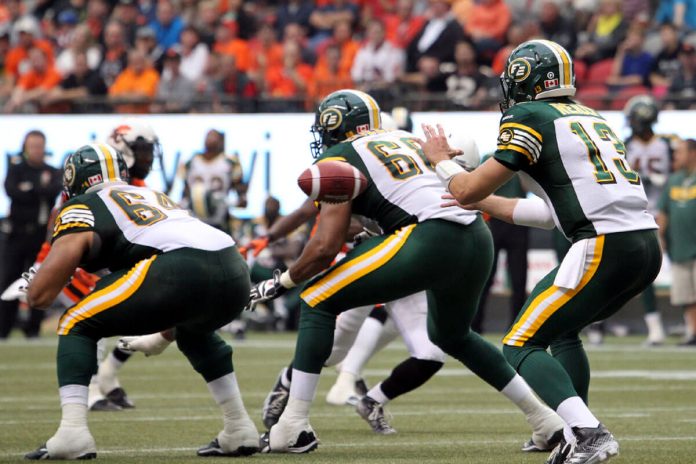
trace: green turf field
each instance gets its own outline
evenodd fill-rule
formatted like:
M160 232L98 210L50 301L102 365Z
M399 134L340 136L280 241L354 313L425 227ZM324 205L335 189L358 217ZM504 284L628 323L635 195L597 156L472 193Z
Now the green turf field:
M523 454L517 449L530 434L522 417L502 397L451 359L442 371L423 388L392 403L389 408L398 434L386 437L378 436L348 407L328 407L323 399L335 376L333 370L325 371L311 421L322 443L318 451L305 456L259 455L245 459L259 464L267 462L378 463L544 463L546 454ZM594 374L590 397L592 410L608 425L621 443L621 456L612 462L640 463L696 463L696 350L670 346L658 349L641 349L642 338L608 338L604 346L589 350ZM98 446L99 460L107 462L201 462L194 450L212 439L221 427L221 418L203 383L173 346L161 356L149 358L136 354L122 370L121 381L138 407L132 411L90 413L90 426ZM52 435L60 419L54 367L55 339L48 337L34 343L15 338L0 345L0 462L14 462ZM291 358L294 336L252 333L245 342L235 342L235 365L247 408L259 427L261 404L280 367ZM374 383L407 354L401 344L395 342L371 362L366 373L368 382Z

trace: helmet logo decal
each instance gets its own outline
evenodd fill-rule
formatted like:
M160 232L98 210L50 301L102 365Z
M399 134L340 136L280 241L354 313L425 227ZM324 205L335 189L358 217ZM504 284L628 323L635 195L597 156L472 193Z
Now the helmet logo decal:
M321 126L328 130L334 130L338 128L342 123L343 117L342 113L337 109L332 107L325 109L320 115L319 120Z
M515 58L509 65L507 70L508 74L515 82L519 82L523 81L530 75L531 71L531 67L529 63L526 59L522 58Z
M370 128L369 124L361 124L363 125L358 125L356 128L357 133L360 134L361 134L370 130Z
M74 165L70 162L66 164L63 175L64 180L64 184L69 187L72 187L75 181L75 169Z
M556 75L552 72L548 72L547 74L547 78L549 79L553 79L555 76Z

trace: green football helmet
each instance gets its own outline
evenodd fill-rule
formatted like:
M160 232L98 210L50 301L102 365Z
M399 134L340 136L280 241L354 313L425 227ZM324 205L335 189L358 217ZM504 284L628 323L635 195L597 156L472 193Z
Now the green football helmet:
M95 143L82 146L73 153L69 155L64 164L63 181L66 197L71 198L83 194L100 185L110 183L125 183L128 179L128 168L121 154L114 148L107 144L99 144Z
M501 83L503 91L503 100L500 105L503 112L517 103L564 96L571 97L576 94L574 65L569 53L560 45L554 42L546 40L531 40L521 44L513 50L507 60L505 70L501 76Z
M628 121L632 131L637 134L648 134L652 132L652 126L657 122L659 111L658 106L654 98L648 95L639 95L631 98L627 103L624 109L624 113Z
M310 146L313 157L317 157L326 149L357 134L367 131L381 128L380 109L376 101L368 94L360 91L349 89L341 89L330 94L321 101L315 114L315 122L311 129L314 139Z

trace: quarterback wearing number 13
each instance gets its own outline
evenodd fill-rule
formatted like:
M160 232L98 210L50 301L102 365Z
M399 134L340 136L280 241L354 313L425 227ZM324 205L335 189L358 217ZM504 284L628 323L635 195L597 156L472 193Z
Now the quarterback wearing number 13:
M424 151L451 195L463 208L483 210L498 218L523 225L559 229L573 244L564 261L538 283L503 340L505 357L538 394L566 422L565 437L548 459L548 463L584 464L602 462L618 454L619 448L615 438L587 407L590 372L588 360L579 337L579 331L589 324L609 317L654 280L661 266L661 253L656 234L657 225L647 210L647 200L640 178L625 161L626 148L601 115L571 99L575 94L573 61L567 51L555 42L533 40L521 44L511 53L501 79L504 97L496 151L493 157L472 172L466 172L448 157L453 154L441 129L425 126ZM539 199L509 199L489 196L516 173L528 179Z

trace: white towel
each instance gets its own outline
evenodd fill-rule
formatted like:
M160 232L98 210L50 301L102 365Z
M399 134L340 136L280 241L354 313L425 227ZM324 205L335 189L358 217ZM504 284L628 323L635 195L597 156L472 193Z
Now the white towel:
M576 288L580 282L584 273L586 266L592 258L592 253L588 253L590 242L595 239L583 239L573 244L567 253L560 266L554 281L555 286L571 290Z

